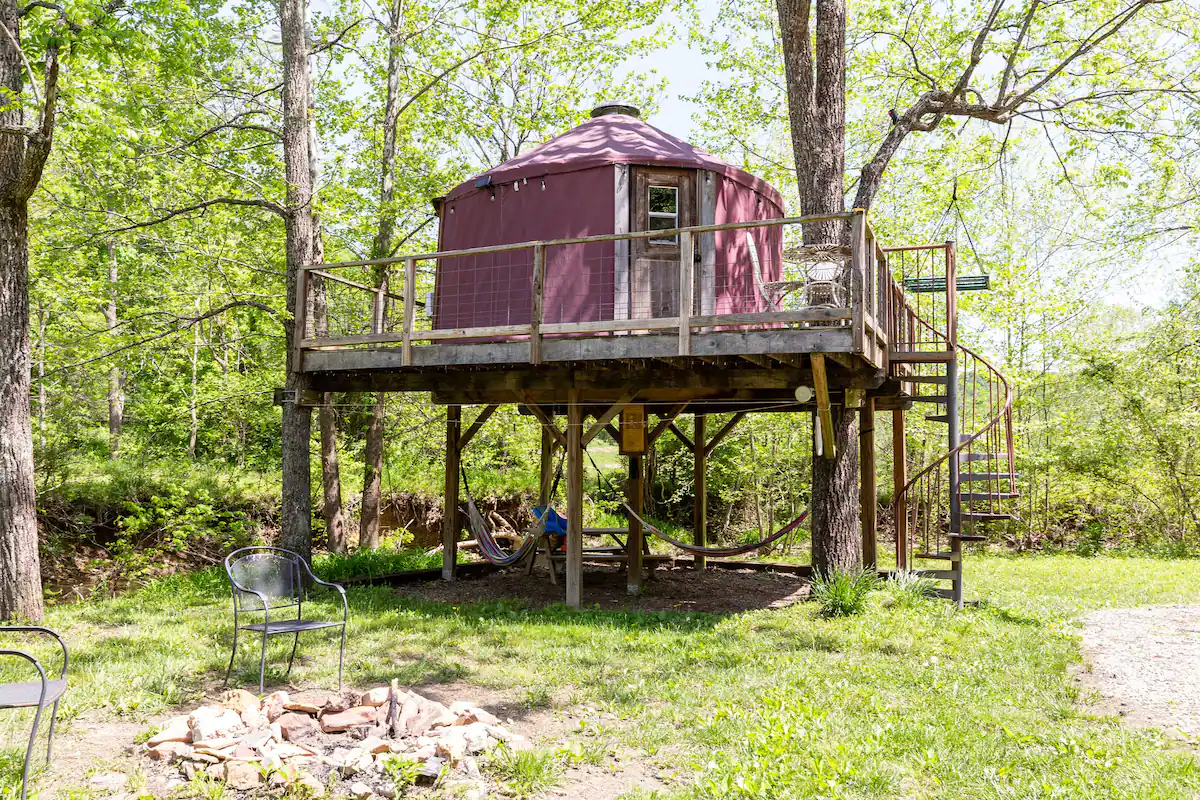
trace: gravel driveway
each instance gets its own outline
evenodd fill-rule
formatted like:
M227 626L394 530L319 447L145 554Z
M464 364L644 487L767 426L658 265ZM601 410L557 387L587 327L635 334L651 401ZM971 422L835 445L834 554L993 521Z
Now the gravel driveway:
M1200 745L1200 606L1162 606L1133 609L1113 609L1093 612L1082 619L1085 659L1092 669L1082 675L1083 684L1105 697L1100 710L1121 715L1131 724L1158 727L1175 737Z

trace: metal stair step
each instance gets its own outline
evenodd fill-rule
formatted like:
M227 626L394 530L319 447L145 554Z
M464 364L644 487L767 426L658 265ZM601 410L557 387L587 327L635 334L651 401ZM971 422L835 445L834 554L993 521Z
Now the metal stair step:
M982 535L972 534L950 533L947 537L953 540L957 540L963 542L982 542L987 541L987 537Z
M997 453L972 453L960 452L959 457L961 461L978 461L1007 459L1007 457Z
M964 520L977 521L982 522L1010 520L1015 518L1012 514L1004 513L974 512L968 512L964 511L959 514L960 518Z
M890 361L905 363L947 363L955 359L956 355L954 351L890 351L888 356Z
M928 553L918 553L911 556L915 559L938 560L942 560L954 562L958 560L957 554L950 552L932 552Z
M913 402L921 402L942 404L943 405L947 403L949 399L947 395L916 395L909 398L907 398Z
M966 501L1000 500L1015 499L1020 497L1020 493L1016 492L960 492L960 499Z
M944 375L936 376L906 376L897 379L901 382L923 384L930 384L947 385L949 379Z
M1020 479L1019 473L991 473L985 472L983 473L964 473L960 474L960 482L986 481L1002 481Z

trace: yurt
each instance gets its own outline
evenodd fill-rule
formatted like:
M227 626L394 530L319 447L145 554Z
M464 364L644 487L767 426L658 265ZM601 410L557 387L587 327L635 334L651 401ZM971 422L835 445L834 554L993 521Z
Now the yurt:
M597 107L587 122L459 185L436 202L441 252L498 245L779 218L784 216L781 193L766 182L642 121L636 108L619 103ZM671 317L678 316L680 237L666 234L660 237L549 246L545 250L544 322L552 323ZM442 258L437 267L433 324L438 329L528 324L532 306L532 250L524 249ZM694 314L720 314L769 310L762 285L779 279L782 245L780 227L707 232L694 237Z

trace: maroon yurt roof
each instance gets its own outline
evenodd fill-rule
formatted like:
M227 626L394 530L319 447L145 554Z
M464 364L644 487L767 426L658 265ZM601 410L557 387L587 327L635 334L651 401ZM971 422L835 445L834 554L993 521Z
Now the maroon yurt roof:
M454 200L477 190L476 182L479 178L490 177L493 184L578 171L608 164L629 164L706 169L720 174L765 196L779 208L783 208L782 196L773 186L753 175L652 126L635 117L624 114L606 114L588 120L579 126L457 186L447 194L446 200Z

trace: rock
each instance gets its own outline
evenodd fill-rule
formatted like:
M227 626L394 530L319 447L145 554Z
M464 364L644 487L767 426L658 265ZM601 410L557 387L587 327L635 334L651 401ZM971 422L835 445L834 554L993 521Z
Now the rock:
M401 705L397 720L397 728L400 732L408 730L408 725L420 712L423 698L411 692L408 692L401 695L400 701Z
M442 767L445 765L445 761L437 757L433 757L426 760L418 770L416 783L419 785L432 785L437 781L441 774Z
M263 777L260 771L255 764L244 761L229 761L225 763L223 776L229 788L245 791L256 788L261 785Z
M289 694L285 691L275 691L265 696L262 701L262 710L266 715L269 722L275 722L287 709L287 705L290 699Z
M321 714L338 714L358 706L359 693L349 690L345 690L340 695L336 694L330 694L321 709Z
M276 722L285 740L295 742L304 740L317 734L321 726L311 717L303 713L289 712L279 717Z
M462 760L459 766L468 776L474 779L482 780L482 775L477 762L475 758L471 757L467 757Z
M260 751L269 744L275 741L274 732L269 729L263 729L252 732L241 739L241 743Z
M406 722L406 729L409 734L417 736L426 733L429 729L439 725L452 725L457 717L441 704L431 701L425 701L421 706L417 714Z
M365 706L372 706L376 707L385 705L388 701L389 693L388 687L378 687L361 694L356 705Z
M184 761L181 767L181 771L184 778L189 781L194 780L197 772L197 768L196 764L190 761Z
M466 790L462 796L464 800L487 800L489 795L486 789L477 786L473 788Z
M192 751L192 747L184 742L174 741L168 741L157 745L148 749L148 754L151 760L160 761L170 764L177 760L191 755Z
M388 783L383 785L377 789L377 794L390 800L398 795L393 784Z
M452 764L459 762L467 755L469 745L465 734L466 728L458 728L446 731L438 740L436 746L436 754L448 760Z
M436 744L427 744L419 747L408 754L415 760L420 761L425 761L436 756Z
M190 757L192 760L201 764L215 764L219 763L220 759L214 756L205 753L201 753L193 751L192 755Z
M453 705L450 710L455 713L457 717L454 725L468 725L474 723L483 723L489 725L500 725L500 719L483 709L474 706L461 710L456 710Z
M203 706L193 711L189 718L189 726L191 730L193 742L214 739L240 731L243 727L240 715L233 710L219 706Z
M392 744L378 737L367 737L358 746L367 752L375 754L389 752Z
M157 733L148 739L146 743L148 747L155 747L166 742L190 742L192 738L188 715L174 717L167 721Z
M309 747L298 745L288 742L278 743L270 742L261 747L260 752L266 757L271 757L282 760L311 757L315 755L315 751Z
M115 793L124 789L128 783L128 776L120 772L111 771L97 774L90 779L89 784L93 789Z
M355 782L349 787L349 791L352 797L356 800L366 800L374 794L372 788L361 782Z
M240 741L234 749L230 757L231 759L242 760L247 760L256 759L259 754L256 748L244 741Z
M502 726L488 725L486 730L490 736L504 743L514 750L528 750L533 747L523 736L511 732Z
M294 781L293 785L304 789L310 797L318 798L325 796L325 787L312 773L305 771L299 774Z
M250 730L255 730L265 728L269 723L268 717L261 709L255 708L247 708L241 712L240 717L243 725Z
M340 712L322 714L320 721L322 731L326 733L342 732L350 728L365 725L374 725L376 708L368 706L356 706Z
M317 715L333 696L330 692L319 690L305 690L290 695L284 704L286 710Z
M235 689L223 693L221 701L223 706L234 711L240 715L248 709L261 710L261 702L254 694L242 689Z

